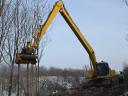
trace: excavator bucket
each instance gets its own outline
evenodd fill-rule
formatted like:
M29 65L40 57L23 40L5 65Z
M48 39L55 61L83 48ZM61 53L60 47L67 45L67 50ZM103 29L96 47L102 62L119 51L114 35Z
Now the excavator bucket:
M30 55L35 54L35 50L32 48L22 48L22 49L21 53L24 54Z
M36 56L34 55L29 55L18 53L16 55L16 59L15 63L18 64L36 64Z
M36 64L36 61L37 57L34 53L34 49L30 48L23 48L21 52L22 53L17 53L16 55L16 59L15 63L18 64Z

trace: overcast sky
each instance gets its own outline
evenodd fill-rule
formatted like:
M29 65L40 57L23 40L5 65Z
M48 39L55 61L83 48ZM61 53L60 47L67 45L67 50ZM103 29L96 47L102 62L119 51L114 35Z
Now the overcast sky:
M92 46L95 52L97 60L98 61L104 60L104 61L108 62L111 67L117 70L121 70L123 68L123 64L124 62L128 62L128 43L125 39L126 35L128 32L128 9L122 1L123 0L63 0L65 4L65 6L72 18L81 31L82 33L88 41ZM54 66L54 67L65 68L77 68L82 69L85 65L89 66L89 58L87 53L73 33L62 17L58 14L47 32L49 41L45 49L45 53L41 61L41 64L47 67ZM52 1L51 5L51 9L55 1L51 0Z

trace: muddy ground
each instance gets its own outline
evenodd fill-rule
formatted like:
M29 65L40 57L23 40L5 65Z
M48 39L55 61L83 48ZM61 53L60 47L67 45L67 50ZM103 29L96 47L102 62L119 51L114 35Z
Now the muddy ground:
M128 96L127 92L128 94L128 83L126 82L119 85L116 85L110 88L100 87L93 87L86 89L77 88L75 89L71 89L67 91L67 90L61 92L55 95L50 95L53 96Z

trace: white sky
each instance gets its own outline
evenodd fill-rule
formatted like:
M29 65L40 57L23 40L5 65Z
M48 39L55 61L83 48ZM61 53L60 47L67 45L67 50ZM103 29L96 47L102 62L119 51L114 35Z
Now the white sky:
M97 62L103 60L108 62L111 67L117 70L121 70L123 66L123 63L127 61L128 63L128 43L125 39L126 35L128 32L128 6L127 8L123 2L122 4L122 0L63 0L65 4L66 9L67 9L74 21L81 31L85 37L92 46L95 52L97 58ZM45 49L45 53L41 61L41 64L47 67L54 66L54 67L65 68L77 68L82 69L85 65L89 65L89 60L88 55L73 33L64 20L61 16L62 15L57 15L57 16L51 26L47 33L48 34L48 38L50 41L47 45ZM55 1L51 0L52 2L51 6L55 3L53 2Z

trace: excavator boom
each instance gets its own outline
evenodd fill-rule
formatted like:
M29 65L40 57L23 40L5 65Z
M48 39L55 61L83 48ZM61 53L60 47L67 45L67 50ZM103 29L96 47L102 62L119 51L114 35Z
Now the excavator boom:
M79 29L75 24L69 14L64 6L63 2L61 1L57 1L53 8L53 9L49 15L46 21L42 26L41 30L37 37L37 38L31 46L32 48L36 48L34 47L37 46L39 42L42 38L46 32L48 28L56 16L58 12L59 13L60 13L70 27L74 33L81 43L88 53L91 61L93 65L92 66L94 73L96 73L96 69L95 71L96 67L95 65L96 63L96 57L94 52L91 46L87 41L80 31Z
M24 55L22 54L17 54L17 57L21 59L17 60L16 58L17 62L24 63L26 59L27 63L32 63L31 61L33 61L33 63L37 63L36 62L36 56L35 56L33 51L30 49L36 49L36 47L37 47L40 40L42 39L48 28L58 13L62 14L61 15L65 20L72 30L76 36L87 52L91 61L91 78L90 76L91 80L93 78L97 78L101 77L103 78L110 73L110 69L108 65L108 63L104 62L96 62L96 57L94 52L91 46L82 34L79 29L74 22L67 11L62 1L57 1L54 6L48 17L43 25L40 26L39 31L38 33L37 31L37 35L36 38L35 38L33 43L27 48L25 48L23 53L24 53ZM26 58L22 58L26 55L27 55ZM29 59L28 61L28 57L30 57Z

